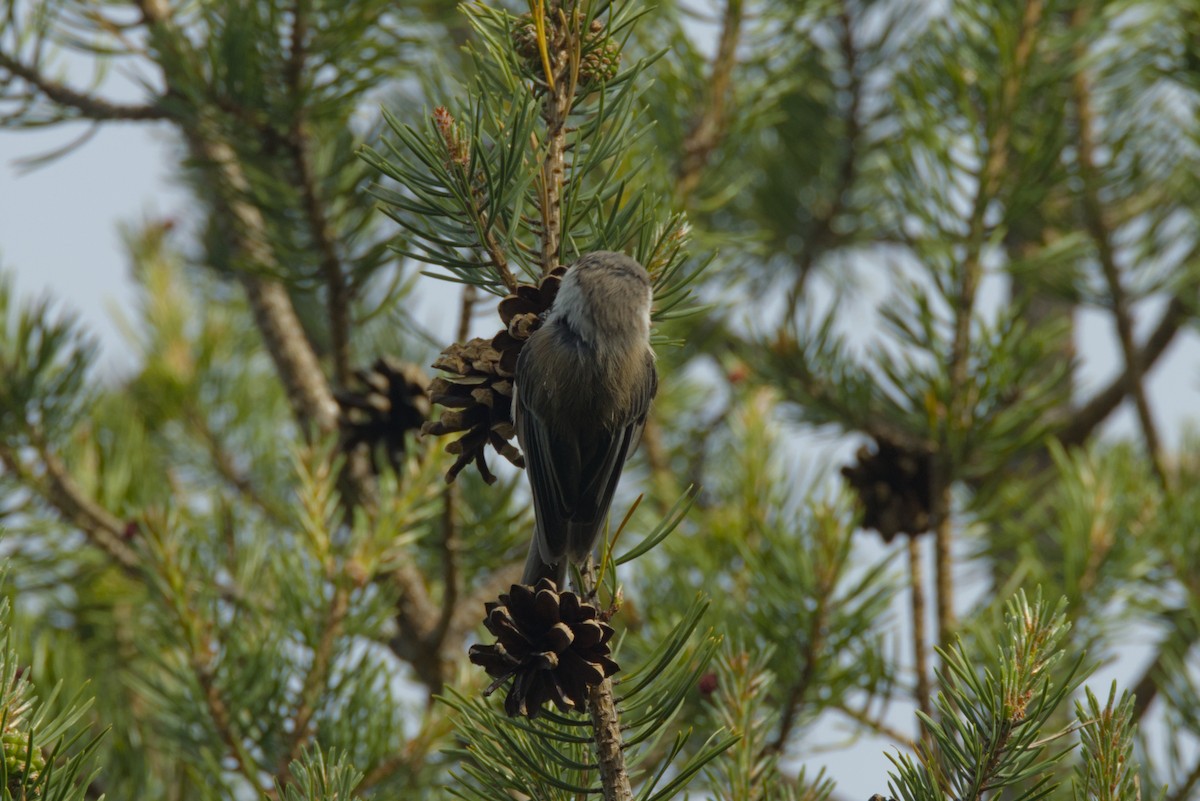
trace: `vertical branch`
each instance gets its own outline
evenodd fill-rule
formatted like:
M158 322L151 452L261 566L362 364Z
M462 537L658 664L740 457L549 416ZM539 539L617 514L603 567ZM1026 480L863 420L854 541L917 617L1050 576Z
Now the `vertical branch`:
M977 178L977 186L969 222L965 254L961 267L957 294L954 305L954 332L949 362L949 405L942 433L940 453L934 464L934 516L939 643L946 646L956 625L953 604L951 494L954 478L949 445L950 432L968 421L975 394L971 386L968 363L975 303L982 272L982 251L988 233L985 217L990 203L997 195L1007 162L1012 119L1017 107L1023 79L1034 48L1043 9L1040 0L1033 0L1026 5L1014 51L1012 69L1002 78L999 101L994 111L995 126L986 137L984 164Z
M732 71L736 64L736 51L740 39L743 10L743 0L727 0L718 46L713 61L708 82L708 100L699 118L687 135L683 143L684 151L676 181L676 197L686 203L687 196L696 188L711 157L724 135Z
M799 252L794 259L796 277L786 299L785 322L794 319L804 287L819 256L836 243L834 224L846 209L851 192L857 179L859 150L864 131L860 119L863 90L859 64L858 50L854 40L853 22L847 4L843 1L839 15L841 34L839 43L848 79L848 105L845 115L845 142L837 172L838 179L829 206L815 218Z
M1083 443L1095 428L1103 422L1120 404L1132 389L1131 378L1127 370L1121 372L1107 387L1098 391L1087 401L1071 412L1069 419L1064 420L1058 434L1059 440L1066 445L1078 445ZM1171 344L1189 319L1188 304L1178 296L1172 296L1159 321L1144 343L1136 352L1136 361L1139 373L1144 376Z
M432 635L433 647L440 652L444 644L453 621L461 590L458 560L460 545L458 511L460 492L458 483L450 483L443 491L442 537L441 541L443 592L439 619ZM466 283L462 288L456 342L466 342L470 332L470 325L478 295L477 286Z
M931 703L932 692L930 684L928 664L929 658L929 641L926 629L927 609L925 582L918 537L908 536L908 553L910 573L914 658L914 669L916 676L916 699L919 710L927 716L932 716L933 711Z
M935 501L935 512L937 523L934 533L935 551L935 579L937 595L936 600L938 627L938 642L944 647L950 642L956 623L953 601L954 590L952 549L953 533L952 518L950 513L952 480L947 475L942 482L941 491Z
M344 582L336 579L334 593L327 610L320 639L314 650L312 660L305 676L287 745L283 750L274 773L284 782L290 774L289 767L310 735L310 727L322 692L326 687L332 663L334 645L342 630L349 608L350 591Z
M604 801L633 801L633 793L625 762L619 715L613 692L613 684L610 678L604 678L602 682L589 688L587 706L592 725L592 736L596 750ZM590 555L581 569L581 595L592 603L596 602L599 587L597 583L598 573Z
M334 376L338 385L345 386L349 379L351 359L349 341L349 291L341 262L336 252L335 239L314 173L311 150L312 146L303 94L304 73L307 59L306 43L308 32L308 0L295 0L289 57L285 67L285 77L293 99L294 113L288 139L288 148L299 186L310 236L319 255L321 270L325 278Z
M457 508L459 493L457 484L453 483L443 489L442 536L441 540L442 562L443 593L440 613L437 625L432 636L433 647L440 651L443 645L453 620L460 593L460 579L458 565L458 555L460 548L458 512Z
M562 193L566 169L566 145L567 123L577 86L580 45L579 22L572 10L570 20L563 10L561 0L550 0L548 9L545 0L538 0L534 10L537 33L548 85L542 103L542 117L546 124L546 148L540 171L541 241L541 264L543 277L559 266L562 235ZM553 24L547 25L547 14Z
M832 598L834 587L836 583L836 571L822 570L821 579L822 584L814 600L816 606L809 621L804 650L804 667L796 682L791 688L783 705L778 732L775 738L763 748L765 754L781 754L798 720L805 698L817 676L817 671L826 643L825 632L828 626L828 600Z
M1131 391L1142 430L1148 457L1156 477L1163 487L1167 487L1167 477L1162 461L1160 440L1144 386L1142 366L1134 339L1132 314L1130 300L1122 284L1111 233L1099 195L1101 179L1096 165L1093 132L1094 117L1091 101L1090 81L1085 67L1080 66L1073 78L1077 115L1077 141L1079 170L1082 181L1081 202L1084 220L1095 246L1112 302L1116 327ZM1076 8L1072 18L1073 27L1080 28L1087 20L1087 7L1082 5ZM1083 63L1084 49L1082 45L1077 48L1079 64Z
M588 700L588 707L592 723L602 784L604 801L632 801L633 794L625 763L619 718L614 699L611 679L606 678L602 683L591 688Z

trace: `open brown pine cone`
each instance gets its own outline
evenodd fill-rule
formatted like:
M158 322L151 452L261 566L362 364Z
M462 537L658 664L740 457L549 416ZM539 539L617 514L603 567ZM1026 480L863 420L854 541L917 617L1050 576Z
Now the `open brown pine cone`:
M611 657L608 643L613 635L613 628L601 620L597 608L570 591L559 592L553 580L543 579L534 587L516 584L496 602L487 603L485 626L497 639L492 645L477 644L470 648L470 661L483 667L495 680L488 690L488 695L511 677L512 681L505 700L505 711L510 716L536 717L545 703L552 702L562 711L577 710L585 707L589 690L620 669Z
M474 463L487 483L496 481L486 461L485 450L488 445L519 468L524 466L523 458L511 441L516 437L511 414L514 370L521 350L528 338L540 325L542 316L553 304L565 267L553 271L536 286L522 285L499 302L498 310L505 328L489 339L478 338L446 347L432 366L444 373L430 384L430 401L447 409L438 420L426 422L421 431L426 434L442 435L462 432L462 436L447 445L446 450L458 457L445 476L450 483L467 465Z

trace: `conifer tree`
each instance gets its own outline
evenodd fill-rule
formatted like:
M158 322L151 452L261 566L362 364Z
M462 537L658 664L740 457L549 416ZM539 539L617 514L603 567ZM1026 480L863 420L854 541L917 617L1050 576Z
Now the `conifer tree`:
M1199 9L1166 0L1008 3L829 0L525 0L510 2L247 0L5 1L0 19L0 118L5 129L145 124L170 132L194 207L187 219L130 222L124 236L138 302L126 311L138 368L120 377L100 373L94 339L53 302L19 298L0 282L0 740L0 798L329 799L847 799L846 785L898 799L1189 799L1199 792L1200 685L1193 664L1200 642L1200 469L1189 444L1161 434L1146 376L1196 321ZM630 253L651 272L660 391L594 565L566 589L516 585L533 522L510 414L514 360L577 256L605 248ZM1084 309L1107 319L1119 348L1115 376L1098 388L1080 384L1072 320ZM1137 640L1153 653L1111 686L1094 672ZM103 76L111 63L140 78L140 102L109 101ZM851 740L863 769L855 777L824 770L825 753ZM453 322L451 339L422 329L423 302ZM96 66L92 87L59 69L64 53ZM1134 411L1134 434L1101 436L1120 407Z

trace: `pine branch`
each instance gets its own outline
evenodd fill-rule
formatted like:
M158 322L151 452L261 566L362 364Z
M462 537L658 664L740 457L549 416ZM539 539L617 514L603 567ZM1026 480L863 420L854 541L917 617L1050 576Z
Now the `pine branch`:
M1095 143L1093 138L1094 116L1091 104L1091 85L1085 66L1079 66L1074 75L1075 100L1078 118L1077 142L1079 171L1082 181L1081 201L1084 219L1095 246L1112 302L1116 328L1149 460L1160 485L1166 488L1169 482L1162 461L1160 440L1148 400L1134 340L1132 313L1128 296L1122 284L1120 270L1117 264L1112 237L1099 196L1100 177L1095 162ZM1072 25L1077 29L1082 28L1088 19L1088 7L1080 5L1073 12ZM1085 54L1080 47L1077 55L1082 65Z
M471 214L477 230L484 232L481 243L489 258L493 267L507 291L511 294L516 292L519 284L508 263L508 259L503 247L497 238L494 227L489 225L487 216L479 205L479 200L473 192L471 198Z
M232 220L233 244L251 266L240 275L256 324L283 384L300 427L308 434L330 435L338 430L338 407L310 342L307 338L284 284L263 276L283 273L270 247L266 223L261 210L247 199L251 196L249 183L231 147L201 126L184 128L184 138L197 161L208 168L223 207L222 211ZM406 565L392 572L400 593L396 616L402 632L427 632L438 618L422 577L413 565ZM366 453L360 448L349 456L344 478L343 498L352 505L368 502L375 496ZM159 29L169 41L177 43L185 39L171 23L167 8L155 0L138 0L147 25ZM431 687L441 686L441 668L436 657L411 648L394 649L398 655L409 654L414 660L414 666ZM165 76L169 87L176 78L168 71Z
M837 703L832 706L847 716L876 734L887 738L909 751L915 752L918 748L916 741L879 719L869 716L866 711L853 709L844 703Z
M996 118L995 128L987 135L985 160L977 181L954 310L955 320L948 370L950 400L943 437L966 420L966 414L973 402L968 366L977 290L982 276L982 253L987 234L986 215L988 208L998 193L1008 159L1013 117L1016 113L1023 81L1037 41L1043 8L1041 2L1035 0L1026 5L1014 51L1012 68L1003 76L998 104L994 111ZM935 554L939 642L943 648L948 647L955 625L956 616L953 606L951 491L955 477L946 471L953 469L945 457L947 442L943 440L941 454L933 463Z
M1077 409L1073 410L1060 426L1057 436L1064 445L1073 446L1082 445L1097 427L1103 423L1133 389L1134 381L1127 366L1108 386L1098 392ZM1190 319L1189 306L1178 297L1172 297L1158 323L1141 348L1137 350L1133 361L1141 375L1145 375L1172 343L1179 332Z
M284 284L261 274L280 274L280 268L269 246L265 220L260 209L249 202L250 187L233 150L228 144L193 129L186 137L197 159L211 168L225 211L233 221L234 245L247 259L255 272L242 272L240 279L251 306L254 318L285 389L298 422L306 433L328 433L338 430L338 407L326 381L317 356L303 329Z
M193 673L201 689L210 718L218 735L234 762L237 772L257 791L261 791L261 769L247 749L230 716L229 708L216 684L215 677L198 653L194 649L190 663Z
M445 668L442 651L431 648L441 612L425 591L424 580L414 564L406 563L397 567L389 576L399 590L395 616L398 632L388 643L392 651L411 665L418 679L433 692L439 691L445 680ZM473 618L478 618L478 612L474 609Z
M233 489L275 522L286 522L290 519L288 513L258 491L250 478L238 469L233 457L211 426L203 413L195 409L189 409L186 413L187 422L207 451L213 468Z
M711 157L723 138L733 69L736 65L736 52L740 38L743 15L743 0L727 0L723 16L722 29L708 80L708 100L699 118L684 139L683 147L684 151L676 181L675 196L685 203L700 181Z
M604 801L632 801L633 797L631 786L625 764L620 722L613 696L612 680L607 678L591 689L588 701L589 714L591 718L602 784Z
M142 105L120 104L77 91L47 77L31 67L25 65L9 54L0 51L0 68L30 85L46 98L59 106L73 110L82 118L99 121L150 121L172 119L167 111L157 103Z
M1197 760L1193 768L1185 779L1175 787L1173 792L1167 797L1167 801L1187 801L1194 797L1193 792L1197 786L1200 786L1200 760Z
M262 769L247 748L230 712L230 708L219 687L215 673L210 664L219 652L208 631L209 625L195 609L190 594L191 583L182 566L176 560L176 549L163 547L159 532L153 524L148 524L146 533L152 552L159 557L152 573L156 579L147 583L150 587L158 590L175 620L186 650L187 665L201 693L205 709L217 736L233 761L237 772L257 792L262 791Z
M449 666L445 655L460 650L467 637L479 624L479 609L520 580L521 564L512 564L494 573L469 596L456 603L448 624L442 624L442 610L430 600L427 593L416 594L406 593L404 588L421 579L414 566L404 565L395 570L391 577L400 590L395 619L399 633L388 642L390 650L411 665L419 680L435 693L441 690L446 680Z
M37 453L43 467L43 478L35 477L21 462L17 454L6 447L0 447L0 463L27 486L33 487L59 514L62 519L82 531L91 544L99 548L128 575L140 579L142 570L140 557L124 542L124 524L83 492L75 483L58 457L49 451L43 443L36 443Z
M334 592L325 617L320 640L314 650L312 660L305 676L297 708L293 716L293 728L274 773L280 783L286 783L290 776L289 766L299 755L311 734L310 725L322 693L326 688L332 663L335 642L341 633L349 609L350 589L344 581L339 581L335 578Z
M543 277L559 266L562 231L562 192L566 168L565 162L567 123L578 81L580 38L577 19L568 20L562 8L562 0L548 0L550 8L546 8L547 0L537 0L533 11L537 25L539 49L542 53L548 90L543 98L541 113L546 125L546 148L540 171L541 255L540 260ZM547 14L558 18L555 25L549 27L544 23ZM557 32L551 42L546 35L548 29ZM571 17L576 16L572 6Z
M853 23L846 0L842 0L839 16L841 34L839 42L848 80L847 90L849 101L845 116L845 144L841 154L837 172L838 178L829 207L815 219L810 231L794 261L796 277L787 297L784 321L794 320L807 279L820 256L827 251L834 240L834 224L848 206L850 194L858 177L859 151L865 128L860 121L863 90L858 51L853 34Z
M909 535L907 539L911 588L912 631L914 650L914 669L916 676L916 684L915 688L917 707L925 715L932 717L932 691L929 674L929 641L926 629L927 607L924 572L918 537Z
M324 203L319 196L310 153L312 145L307 126L301 119L297 119L290 137L289 147L297 174L310 233L320 257L320 268L325 277L334 375L339 386L345 386L350 379L351 359L349 334L350 324L350 292L341 261L336 253L335 236L329 223Z
M335 235L329 222L326 206L320 195L312 164L312 141L302 95L307 56L306 43L308 32L308 0L296 0L293 11L290 51L285 70L285 76L296 110L288 140L288 148L297 177L310 235L319 256L321 272L325 275L334 376L337 384L344 387L349 380L351 371L349 292L342 264L336 252Z
M835 588L834 584L826 583L815 595L816 607L810 616L803 657L804 667L796 682L790 689L782 709L777 737L763 749L765 754L782 754L798 719L805 697L812 688L817 675L817 668L825 649L825 633L828 626L829 608L828 601L832 599ZM822 578L831 576L827 571ZM832 577L836 581L836 572Z
M442 651L458 603L461 583L458 564L458 556L461 549L457 509L459 493L458 484L450 484L443 489L442 535L441 544L443 575L443 594L438 622L432 637L434 650ZM464 337L458 341L466 341Z

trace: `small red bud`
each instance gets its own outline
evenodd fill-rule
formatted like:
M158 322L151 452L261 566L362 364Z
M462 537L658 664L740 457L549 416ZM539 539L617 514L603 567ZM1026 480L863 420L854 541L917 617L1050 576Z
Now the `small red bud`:
M715 672L709 671L700 677L698 684L698 688L701 694L707 697L712 695L718 689L718 679Z

